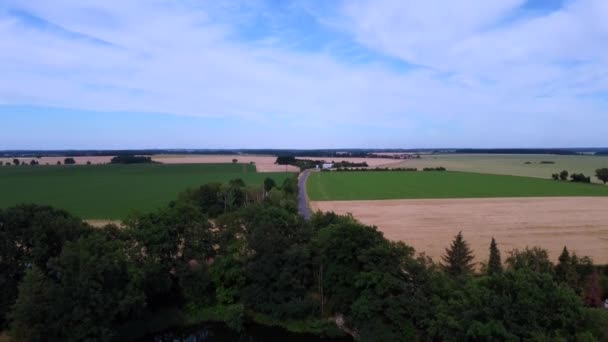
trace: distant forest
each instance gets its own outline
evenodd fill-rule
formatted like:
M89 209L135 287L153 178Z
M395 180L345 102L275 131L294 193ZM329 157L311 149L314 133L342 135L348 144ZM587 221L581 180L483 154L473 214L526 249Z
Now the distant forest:
M599 148L494 148L490 149L474 148L401 149L355 149L351 148L337 149L146 149L124 150L18 150L0 151L0 157L32 157L55 156L109 156L132 155L175 154L198 155L233 155L248 154L288 156L301 157L305 156L312 157L377 157L373 154L382 152L387 153L462 154L537 154L574 155L588 153L604 156L608 156L608 146Z

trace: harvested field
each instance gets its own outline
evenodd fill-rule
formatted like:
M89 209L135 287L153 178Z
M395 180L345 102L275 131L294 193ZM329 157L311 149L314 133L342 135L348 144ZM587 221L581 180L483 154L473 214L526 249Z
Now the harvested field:
M152 160L167 164L205 164L228 163L232 163L232 159L237 159L239 163L243 163L248 164L252 162L254 163L258 172L299 172L299 168L289 165L281 165L275 164L277 157L273 156L247 155L153 155Z
M313 210L332 211L342 214L352 213L354 217L367 224L376 225L388 239L403 241L413 246L419 252L424 252L436 261L440 261L444 252L458 231L462 231L465 238L470 244L476 255L476 263L487 261L489 244L492 237L496 238L504 260L512 249L539 246L548 250L552 259L556 261L564 245L581 256L586 255L592 257L595 263L608 265L608 197L554 197L552 198L512 198L464 199L387 200L365 201L333 201L311 202Z

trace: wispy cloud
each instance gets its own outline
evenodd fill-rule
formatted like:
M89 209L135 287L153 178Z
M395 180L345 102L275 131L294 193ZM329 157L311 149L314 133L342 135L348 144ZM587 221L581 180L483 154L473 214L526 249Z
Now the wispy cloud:
M592 145L605 144L605 129L587 124L608 119L608 20L608 3L602 0L573 0L545 6L520 0L473 1L345 1L341 2L209 1L78 1L6 0L0 8L0 103L7 105L31 105L69 108L112 112L164 113L248 122L263 126L307 127L274 144L309 147L329 145L453 146ZM335 131L319 140L301 142L314 129ZM248 141L262 133L249 133ZM362 132L352 127L369 127Z

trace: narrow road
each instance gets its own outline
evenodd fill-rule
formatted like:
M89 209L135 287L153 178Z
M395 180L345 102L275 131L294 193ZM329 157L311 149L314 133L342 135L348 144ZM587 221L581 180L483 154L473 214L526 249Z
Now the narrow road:
M311 216L311 211L308 205L308 199L306 189L306 184L308 176L309 176L310 170L304 170L300 175L298 181L299 192L298 193L298 209L300 214L307 220L309 220Z

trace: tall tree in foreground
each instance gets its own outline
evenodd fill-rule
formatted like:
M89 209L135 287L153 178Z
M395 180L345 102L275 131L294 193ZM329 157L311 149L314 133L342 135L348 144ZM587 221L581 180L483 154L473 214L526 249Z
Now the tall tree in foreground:
M468 243L463 239L462 232L459 232L456 236L449 249L446 249L446 254L442 257L443 261L443 269L449 274L453 276L461 276L473 274L474 264L472 261L474 257Z
M500 251L498 250L496 242L494 238L492 238L490 246L490 254L487 269L487 274L490 275L500 274L502 271L502 265Z
M600 180L605 184L608 182L608 168L601 168L596 170L596 177Z

